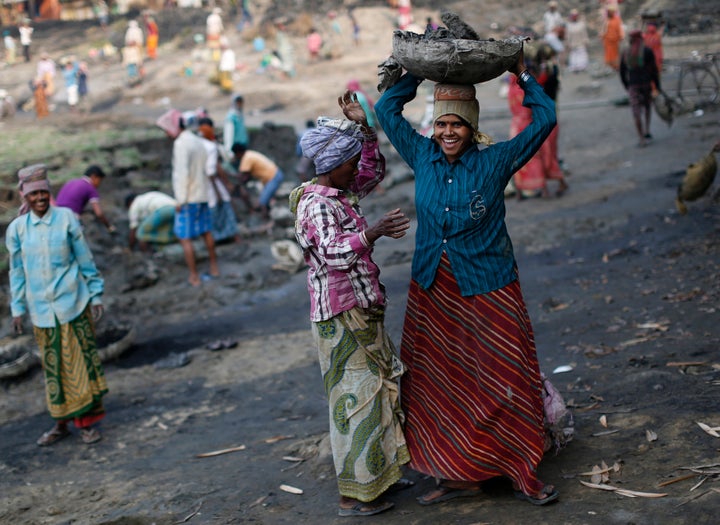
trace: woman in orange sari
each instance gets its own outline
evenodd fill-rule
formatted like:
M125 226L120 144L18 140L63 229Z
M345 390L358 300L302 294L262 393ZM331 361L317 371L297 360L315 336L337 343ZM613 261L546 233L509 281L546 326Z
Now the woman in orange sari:
M45 83L43 79L39 78L31 81L31 88L32 88L37 119L41 119L47 117L49 114L49 110L45 90Z
M614 6L607 6L607 17L602 34L602 38L605 56L604 57L606 65L617 71L619 70L620 58L620 47L621 43L625 37L622 21Z
M146 36L147 34L146 45L147 55L149 59L157 59L157 50L159 38L159 28L153 17L146 14L145 16Z

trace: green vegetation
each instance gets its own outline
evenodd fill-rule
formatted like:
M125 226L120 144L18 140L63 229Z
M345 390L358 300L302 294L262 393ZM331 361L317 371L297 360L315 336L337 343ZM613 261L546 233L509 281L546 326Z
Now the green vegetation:
M95 130L69 132L61 131L51 127L34 127L30 129L19 129L10 134L5 134L0 142L0 184L14 185L16 171L26 165L41 162L62 166L67 159L80 157L97 158L99 151L125 145L130 146L148 139L156 139L163 136L162 131L153 127L142 128L109 129L102 132Z

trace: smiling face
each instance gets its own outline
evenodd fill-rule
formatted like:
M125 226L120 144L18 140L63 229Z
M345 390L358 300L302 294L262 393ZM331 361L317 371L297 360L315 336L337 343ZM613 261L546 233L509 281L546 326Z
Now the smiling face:
M43 217L49 208L50 198L50 192L43 190L37 190L24 195L25 198L32 212L39 217Z
M447 114L439 117L434 121L433 138L440 145L444 154L449 162L454 162L472 145L474 132L472 128L459 117L453 114Z
M346 190L350 188L355 179L355 178L359 171L358 166L360 159L360 154L357 155L330 171L327 175L331 187L340 190Z

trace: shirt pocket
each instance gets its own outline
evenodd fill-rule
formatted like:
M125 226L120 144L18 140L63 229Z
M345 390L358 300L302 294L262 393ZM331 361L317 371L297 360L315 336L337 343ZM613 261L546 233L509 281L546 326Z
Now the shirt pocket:
M467 198L466 211L468 220L474 223L479 223L487 216L487 207L485 197L480 191L475 190L470 192Z
M69 244L65 237L58 238L57 236L51 236L49 240L49 258L50 264L53 269L62 268L67 268L70 264L70 258L71 252Z

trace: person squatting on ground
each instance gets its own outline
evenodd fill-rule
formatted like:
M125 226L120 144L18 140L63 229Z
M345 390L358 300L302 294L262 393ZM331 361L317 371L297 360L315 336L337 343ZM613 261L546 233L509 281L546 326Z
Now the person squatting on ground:
M409 221L399 209L388 212L375 225L369 226L359 206L359 200L369 194L385 176L385 160L379 149L376 132L369 126L361 106L351 92L347 91L337 100L349 121L340 119L318 122L318 126L306 131L301 142L304 154L314 160L317 176L294 190L290 197L290 208L296 216L295 235L309 267L307 281L311 302L312 333L318 348L322 376L329 404L331 444L340 496L338 512L340 516L364 516L376 514L392 508L393 503L381 498L387 491L409 487L413 483L402 478L401 468L409 459L401 427L403 417L399 404L398 380L404 369L384 328L385 289L379 280L379 269L372 259L373 244L381 237L401 238L409 227Z
M142 251L150 251L152 246L158 244L168 244L177 241L173 231L175 210L178 201L166 194L158 191L150 191L139 195L131 194L126 197L125 205L128 210L129 229L128 246L132 250L137 244Z
M174 221L174 232L180 242L189 271L188 282L193 286L198 286L201 282L201 277L198 272L192 240L199 237L203 238L208 253L210 272L203 275L203 279L211 279L220 275L216 256L214 240L212 234L212 220L208 203L207 181L205 172L207 157L206 150L201 138L186 128L180 112L173 109L161 116L156 123L173 141L172 168L172 184L175 198L177 202Z
M70 208L76 215L79 218L82 214L87 204L90 203L93 212L96 217L107 229L110 233L114 233L116 229L105 215L100 204L100 196L98 190L106 175L102 169L96 165L91 165L86 169L83 177L70 180L64 184L58 193L56 202L57 206Z
M536 470L545 450L542 385L533 332L518 280L518 269L505 223L504 190L514 173L536 153L557 123L553 104L533 77L525 70L523 52L509 71L517 76L534 120L515 138L479 149L487 137L478 131L478 103L473 85L436 84L432 139L419 134L402 115L404 105L414 99L422 79L407 73L383 94L375 106L376 115L391 143L415 173L415 198L418 221L410 287L401 346L401 359L408 369L401 382L402 406L406 416L405 433L411 458L410 468L437 479L437 485L417 500L424 505L480 494L482 481L499 476L511 479L517 498L541 505L557 499L558 492L538 479Z
M620 76L622 84L628 92L629 101L635 125L639 140L638 145L643 148L652 137L650 129L653 96L661 89L659 72L653 51L644 44L643 35L640 30L634 30L629 35L630 45L622 54L620 65Z
M46 400L50 415L55 421L55 426L36 440L39 446L50 445L69 435L68 424L71 420L79 430L82 441L88 445L101 440L101 434L95 426L105 415L101 399L108 391L103 369L96 347L95 324L103 314L102 297L104 285L82 232L80 224L72 210L52 205L50 201L50 186L45 165L37 164L20 169L18 173L20 191L28 209L11 222L6 231L5 240L9 256L9 271L12 323L16 334L23 334L23 316L29 312L36 341L40 350L46 390Z

